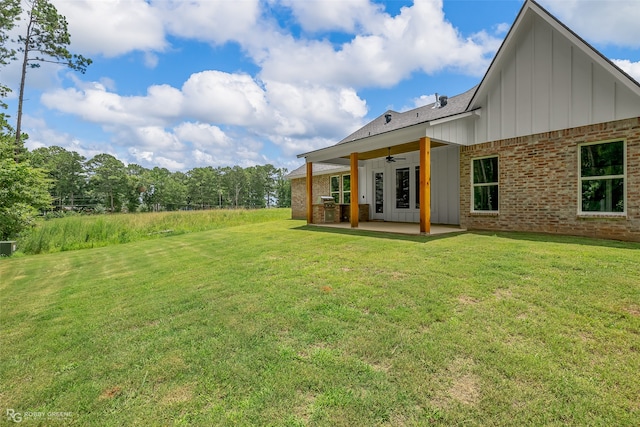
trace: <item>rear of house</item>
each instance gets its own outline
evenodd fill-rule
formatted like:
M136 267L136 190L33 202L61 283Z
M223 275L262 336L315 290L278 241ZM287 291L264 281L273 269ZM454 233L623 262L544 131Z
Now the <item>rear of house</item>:
M349 221L357 228L358 221L375 220L421 223L421 230L428 233L430 224L456 224L468 229L535 231L640 241L640 84L618 68L535 2L527 0L480 84L467 92L450 98L442 97L434 104L402 113L388 111L334 146L301 155L307 164L291 174L293 218L307 218L309 223L323 222L322 206L317 197L330 194L341 207L340 219Z

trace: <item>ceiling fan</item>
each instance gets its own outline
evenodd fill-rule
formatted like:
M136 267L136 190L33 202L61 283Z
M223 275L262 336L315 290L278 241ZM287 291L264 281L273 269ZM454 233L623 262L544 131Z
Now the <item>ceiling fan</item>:
M387 163L395 162L397 160L407 160L404 158L391 156L390 147L388 149L388 155L385 159Z

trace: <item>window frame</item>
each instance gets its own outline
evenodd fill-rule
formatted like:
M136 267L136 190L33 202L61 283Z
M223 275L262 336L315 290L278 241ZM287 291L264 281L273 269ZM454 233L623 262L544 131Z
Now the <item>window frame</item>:
M470 177L471 189L470 200L471 204L470 208L472 213L485 214L499 214L501 194L500 185L500 158L498 154L489 155L480 157L475 157L471 159ZM488 183L480 183L476 184L474 181L474 164L476 160L490 159L491 158L495 158L497 161L497 181ZM475 209L475 188L478 187L490 187L488 186L494 187L493 186L497 187L498 200L497 204L498 208L497 210L479 210Z
M333 197L336 204L350 204L350 201L345 203L345 195L349 195L350 198L352 194L351 183L351 173L343 173L345 174L331 175L329 181L329 194ZM349 177L349 190L344 190L346 177ZM338 180L337 181L337 185L338 189L334 192L332 184L334 179Z
M577 146L577 175L578 179L577 188L577 215L583 217L626 217L627 213L627 140L624 138L615 138L617 139L579 143ZM582 147L586 146L606 144L620 142L623 144L623 156L622 163L623 173L614 175L591 176L585 177L582 176ZM584 181L595 180L614 180L617 179L622 179L623 183L623 209L621 212L609 211L583 211L583 195L582 186Z

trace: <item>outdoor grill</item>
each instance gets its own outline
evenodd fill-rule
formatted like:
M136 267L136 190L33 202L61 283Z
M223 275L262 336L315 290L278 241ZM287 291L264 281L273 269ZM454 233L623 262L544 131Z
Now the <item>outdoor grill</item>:
M320 196L320 201L323 205L324 215L324 223L331 223L335 222L335 214L336 206L334 198L331 196Z

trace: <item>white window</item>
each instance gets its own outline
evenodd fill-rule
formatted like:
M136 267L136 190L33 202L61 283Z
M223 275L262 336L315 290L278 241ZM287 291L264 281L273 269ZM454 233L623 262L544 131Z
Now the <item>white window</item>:
M479 212L498 212L499 208L499 180L498 157L496 156L473 159L471 172L472 180L472 211Z
M584 144L579 146L579 173L580 177L579 188L579 212L585 214L596 213L625 214L625 144L623 140L615 141Z
M349 204L351 200L351 194L350 173L345 175L336 175L330 177L330 194L334 199L336 204Z

